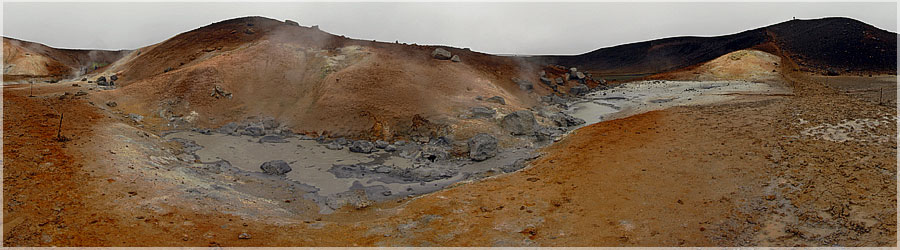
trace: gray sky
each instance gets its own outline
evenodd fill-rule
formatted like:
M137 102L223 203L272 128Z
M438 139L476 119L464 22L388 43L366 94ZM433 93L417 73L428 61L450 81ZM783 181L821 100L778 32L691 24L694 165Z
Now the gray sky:
M500 54L578 54L609 46L675 36L711 36L735 33L797 18L804 19L834 16L850 17L893 32L897 30L897 3L603 3L335 3L145 3L73 3L69 2L41 3L3 2L3 35L65 48L134 49L160 42L177 34L215 22L242 16L263 16L280 20L289 19L297 21L304 26L319 25L323 31L358 39L425 44L438 44L470 48L476 51Z

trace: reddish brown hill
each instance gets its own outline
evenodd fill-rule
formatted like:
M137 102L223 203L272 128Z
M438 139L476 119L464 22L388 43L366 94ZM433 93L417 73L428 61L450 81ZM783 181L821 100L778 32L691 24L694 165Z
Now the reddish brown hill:
M452 48L444 48L461 57L461 62L432 59L431 52L437 47L355 40L330 34L313 27L304 27L262 17L246 17L219 22L178 35L161 43L143 48L111 66L104 74L118 74L122 88L103 94L119 103L120 108L147 116L147 122L165 125L171 117L190 117L196 127L217 127L228 122L271 115L297 131L383 138L404 137L412 135L429 136L433 133L468 134L473 130L495 129L497 123L490 120L471 120L460 118L472 106L487 106L495 108L502 114L533 106L541 96L551 92L539 83L537 69L517 58L496 56ZM531 80L536 88L532 92L523 90L510 80L514 77ZM506 105L477 101L476 96L500 96L506 99ZM216 98L211 95L216 86L232 94L232 98ZM452 128L461 121L472 125L457 129Z
M41 44L4 37L3 42L3 74L4 82L40 78L61 79L80 75L114 62L126 55L129 51L81 50L52 48Z
M771 42L806 69L823 73L830 68L843 72L867 72L896 73L896 62L897 34L883 30L856 20L847 18L824 18L809 20L793 20L761 28L730 35L711 37L675 37L622 45L600 49L576 56L542 56L529 58L532 61L544 64L560 64L584 69L592 72L596 75L631 76L642 76L694 66L732 52L760 46Z

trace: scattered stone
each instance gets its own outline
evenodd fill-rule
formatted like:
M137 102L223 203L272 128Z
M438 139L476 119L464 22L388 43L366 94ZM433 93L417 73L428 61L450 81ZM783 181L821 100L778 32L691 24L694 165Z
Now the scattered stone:
M496 112L495 110L485 107L474 107L472 108L471 109L472 117L475 118L492 118L495 116Z
M488 102L490 102L497 103L503 105L507 104L506 103L505 99L502 97L498 96L494 96L485 100Z
M450 60L453 62L459 62L461 61L459 56L457 55L453 55Z
M81 81L88 81L88 79L86 78L82 78Z
M104 104L110 107L116 107L117 105L118 104L114 101L108 101Z
M576 71L575 76L578 80L584 80L586 77L587 76L583 73L581 72L577 72Z
M451 59L451 53L448 51L444 49L440 48L436 48L431 54L433 58L441 60L447 60Z
M368 154L374 151L374 146L371 142L362 140L357 140L359 141L354 141L349 148L351 152Z
M517 78L512 78L511 80L516 83L519 87L520 89L525 90L532 90L533 88L533 83L532 83L529 81Z
M392 152L397 151L397 147L393 145L389 145L384 148L385 153L386 152Z
M541 82L546 85L551 86L552 86L552 80L544 76L541 76L540 79Z
M97 84L101 86L108 86L107 80L105 76L100 76L96 81Z
M529 135L534 133L537 123L532 112L525 110L520 110L507 115L502 119L501 123L501 127L509 132L514 135Z
M469 152L469 156L471 160L476 161L482 161L493 157L497 155L498 150L497 143L498 142L496 138L488 134L480 133L475 136L468 141Z
M113 75L108 78L112 81L114 81L118 80L118 79L117 75Z
M331 142L325 146L327 149L334 150L342 150L344 146L339 143L335 142Z
M562 77L558 77L554 79L557 85L564 85L565 83Z
M582 119L560 112L552 115L548 118L550 118L560 127L569 127L581 125L586 123L586 121Z
M271 130L276 128L280 126L280 123L272 117L267 117L262 120L262 122L263 128L267 130Z
M88 94L87 92L79 90L79 91L75 93L75 96L83 96Z
M72 84L73 87L79 87L80 85L76 83Z
M237 237L240 239L250 239L251 237L252 236L248 233L244 232L242 233Z

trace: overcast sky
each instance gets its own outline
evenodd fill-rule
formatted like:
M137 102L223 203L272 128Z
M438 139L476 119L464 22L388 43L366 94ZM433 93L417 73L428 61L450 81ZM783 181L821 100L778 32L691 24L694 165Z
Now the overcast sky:
M793 17L804 19L835 16L850 17L892 32L897 30L897 3L584 3L303 3L65 3L29 3L3 2L3 35L65 48L134 49L160 42L177 34L215 22L242 16L262 16L280 20L289 19L297 21L304 26L319 25L323 31L358 39L425 44L437 44L471 48L476 51L499 54L578 54L604 47L674 36L711 36L735 33L789 20Z

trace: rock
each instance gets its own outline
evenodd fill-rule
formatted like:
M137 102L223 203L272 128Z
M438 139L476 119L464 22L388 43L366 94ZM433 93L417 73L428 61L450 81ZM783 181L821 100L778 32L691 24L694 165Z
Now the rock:
M168 68L164 69L164 73L166 73L173 70L173 68L171 67L166 67Z
M416 161L421 162L434 162L449 159L450 155L444 147L433 145L426 145L422 150L419 156Z
M118 79L117 75L113 75L108 78L112 81L114 81L118 80Z
M247 126L241 133L241 135L258 136L263 136L266 134L265 130L263 126L259 124L253 124L255 125Z
M488 102L490 102L497 103L503 105L507 104L506 103L505 99L502 97L498 96L494 96L485 100Z
M82 78L81 81L88 81L87 78Z
M397 151L397 147L393 145L387 145L384 149L385 152L392 152Z
M497 144L498 142L496 138L488 134L480 133L475 136L468 141L469 152L469 156L471 160L476 161L482 161L493 157L497 155L498 149Z
M332 142L324 146L328 149L333 150L342 150L344 146L336 142Z
M71 85L74 87L79 87L80 85L76 83Z
M221 87L217 85L215 85L212 93L211 96L217 98L217 99L221 97L228 98L228 99L232 98L232 93L226 91Z
M269 130L274 129L280 126L280 123L277 121L272 117L265 117L267 118L263 118L262 124L264 128L264 129Z
M551 86L552 86L552 80L544 76L541 76L540 79L541 82L546 85Z
M108 101L104 104L110 107L116 107L117 105L117 103L113 101Z
M546 77L546 72L542 70L542 71L539 72L539 76L542 77Z
M557 85L564 85L565 83L562 77L558 77L554 79L556 80L555 81Z
M275 135L268 135L261 138L260 138L258 142L261 143L284 143L289 142L283 138L283 137Z
M530 135L534 133L537 123L532 112L525 110L520 110L507 115L501 119L501 127L509 132L514 135Z
M447 60L451 59L451 53L448 51L444 49L440 48L436 48L431 54L433 58L441 60Z
M347 139L343 138L338 138L333 141L337 143L340 145L345 146L343 145L348 145L350 143Z
M543 102L546 102L552 105L565 105L567 101L563 98L553 94L549 94L551 95L541 97Z
M572 79L572 75L568 73L567 73L565 74L564 74L563 78L566 82L567 81Z
M216 130L220 133L227 134L233 134L237 132L239 126L238 124L233 122L229 122L218 129Z
M367 141L359 140L354 142L350 145L349 149L351 152L368 154L374 151L374 146L371 142Z
M568 127L581 125L586 123L586 121L582 119L560 112L552 115L548 118L550 118L560 127Z
M450 60L453 62L459 62L461 61L459 56L457 55L453 55Z
M96 81L98 85L101 85L106 84L107 80L105 76L100 76Z
M382 140L376 140L374 146L379 149L384 149L388 146L391 145L387 142Z
M272 160L274 161L269 161L262 164L259 168L265 173L271 175L283 175L293 170L292 169L289 164L282 160Z
M128 114L129 118L135 121L136 122L140 122L143 118L143 116L141 115L135 114L131 113L133 114Z
M83 96L88 94L87 92L79 90L79 91L75 93L75 96Z
M288 20L287 19L284 21L285 23L286 24L294 26L299 26L299 23L295 22L296 21Z
M242 233L237 237L240 239L250 239L251 237L252 236L248 233L244 232Z
M209 129L198 129L197 132L205 135L211 135L212 133L213 132Z
M576 72L575 75L576 79L580 80L584 80L586 77L586 75L584 73L580 72Z
M590 91L589 87L588 87L584 84L579 83L571 88L570 88L569 92L570 94L578 96L581 95L588 93Z
M570 75L574 75L578 72L577 68L573 67L569 69L569 73Z
M475 118L492 118L495 116L496 112L495 110L485 107L474 107L471 109L472 117Z
M537 141L538 140L543 142L547 141L551 141L555 138L561 136L565 131L562 130L558 128L549 128L545 127L540 129L536 132Z

